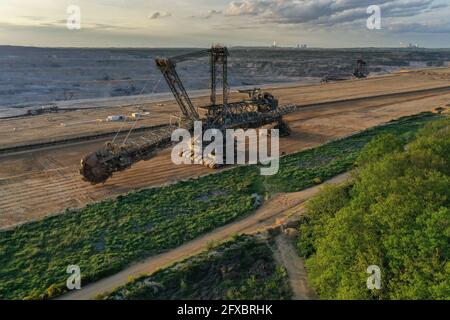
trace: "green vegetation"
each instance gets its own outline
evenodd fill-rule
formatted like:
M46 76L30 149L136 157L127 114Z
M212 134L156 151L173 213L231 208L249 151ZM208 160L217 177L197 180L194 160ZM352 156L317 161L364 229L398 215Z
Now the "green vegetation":
M218 300L234 299L249 300L260 300L264 299L277 300L290 299L292 295L287 274L284 268L276 264L268 240L261 237L262 236L239 236L239 237L172 266L158 271L149 276L142 276L102 298L115 300L162 299L203 300L207 299Z
M258 180L261 185L261 189L271 192L295 192L316 185L352 168L362 148L375 137L381 134L391 134L395 136L401 136L403 141L407 141L413 138L418 129L431 120L435 120L437 116L431 113L423 113L418 115L401 118L391 122L386 125L373 128L343 139L334 141L319 147L301 152L281 158L280 163L280 169L277 175L265 177Z
M44 298L61 293L65 289L66 269L68 265L77 265L81 267L83 284L118 271L131 262L143 257L154 255L179 245L219 226L227 223L254 210L254 199L246 179L230 172L225 172L220 175L212 175L202 179L183 182L167 187L144 190L91 205L79 211L73 211L38 222L27 224L10 231L2 232L0 243L0 257L1 271L0 296L7 298ZM46 290L52 285L51 291Z
M375 139L364 148L357 160L358 167L353 183L326 188L309 202L306 216L300 228L299 249L301 254L307 257L307 265L310 282L322 299L450 299L450 119L446 118L429 124L409 143L405 146L405 136L386 134ZM371 264L381 267L382 290L367 290L367 269Z
M408 117L317 148L284 157L280 160L280 173L271 177L261 177L257 166L239 167L197 179L177 183L173 185L139 191L91 205L76 211L71 211L36 222L26 224L9 231L0 232L0 298L11 299L43 299L59 295L66 291L65 284L67 278L66 269L68 265L77 265L81 267L83 285L118 271L135 261L166 251L254 211L257 202L254 195L284 191L297 191L316 184L351 168L360 151L374 136L389 132L395 135L405 134L410 135L437 116L427 113L416 116Z

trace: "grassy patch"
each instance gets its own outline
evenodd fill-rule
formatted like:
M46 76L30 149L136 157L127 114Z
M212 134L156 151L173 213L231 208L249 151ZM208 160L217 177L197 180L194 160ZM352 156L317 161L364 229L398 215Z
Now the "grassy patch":
M335 141L317 148L284 157L280 160L280 172L273 177L261 177L257 166L240 167L197 179L181 182L169 186L138 191L94 204L77 211L69 211L64 214L26 224L9 231L0 232L0 299L21 299L26 298L43 299L59 295L66 291L65 282L68 276L65 269L70 265L77 265L81 267L83 285L118 271L134 261L166 251L254 211L255 207L254 193L297 191L316 184L351 168L362 147L376 135L388 132L398 135L413 135L416 130L437 116L428 113L401 119L388 125L378 127L339 141Z

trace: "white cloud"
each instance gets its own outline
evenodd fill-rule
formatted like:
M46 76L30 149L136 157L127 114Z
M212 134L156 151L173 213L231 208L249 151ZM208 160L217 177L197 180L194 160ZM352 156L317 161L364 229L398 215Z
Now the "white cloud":
M197 15L192 15L191 18L198 18L205 19L209 19L215 16L219 16L223 14L223 11L217 10L211 10L206 13L207 14Z
M391 24L388 28L390 31L398 33L450 33L450 23L434 23L430 24L426 23L394 23L396 24Z
M339 23L353 22L360 19L367 19L367 15L366 8L375 3L381 7L382 11L383 17L408 17L415 16L428 11L434 8L441 8L443 4L436 4L434 0L379 0L375 1L371 0L241 0L239 1L232 1L228 6L224 13L227 16L253 16L263 23L269 23L294 24L307 23L315 25L333 25Z

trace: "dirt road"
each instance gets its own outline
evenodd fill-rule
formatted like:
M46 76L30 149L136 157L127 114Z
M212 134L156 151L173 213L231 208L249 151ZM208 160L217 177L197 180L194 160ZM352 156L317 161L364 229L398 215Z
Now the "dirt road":
M303 258L299 256L290 240L286 236L282 234L275 239L276 245L275 257L278 262L286 268L288 274L291 287L293 291L293 300L316 300L318 297L308 284L306 271Z
M82 300L93 299L98 295L112 290L127 283L132 278L138 277L139 275L152 273L164 267L197 254L206 249L209 243L214 242L220 242L228 239L231 235L245 233L249 234L264 230L274 225L279 221L284 219L294 211L297 214L301 214L304 210L302 204L319 191L322 186L316 186L299 192L282 194L277 195L268 201L259 209L253 214L228 225L224 226L168 252L155 256L149 258L141 262L131 266L114 275L83 287L78 291L74 291L59 298L62 300ZM349 178L349 174L342 174L326 182L336 184L341 183ZM301 279L297 274L293 274L296 288L301 281ZM292 258L288 263L294 263ZM296 263L296 267L300 266Z
M0 156L0 229L6 228L61 212L68 208L79 208L93 202L142 188L160 185L214 172L200 166L175 166L170 160L169 150L148 161L138 163L129 170L117 174L104 185L92 186L82 181L78 172L80 159L87 153L100 147L105 141L98 140L17 154ZM443 69L425 74L418 72L384 76L360 81L353 81L307 86L276 89L276 93L281 99L281 103L323 103L318 107L308 107L285 117L292 130L291 136L280 139L280 151L288 154L319 145L334 139L344 137L399 117L432 110L450 103L450 91L441 88L449 85L450 74L443 72L450 69ZM24 131L19 130L11 138L11 143L20 138L23 143L32 139L65 136L59 126L39 128L46 120L39 116L23 120L23 124L12 121L0 122L0 145L10 133L3 135L2 131L21 125L28 128ZM149 123L155 125L167 120L169 115L176 109L175 105L168 103L163 106L154 105L154 117ZM91 110L80 112L68 112L51 117L67 117L71 120L87 117ZM90 127L66 127L70 134L100 130L96 124ZM114 108L96 111L110 114ZM51 123L59 123L59 118ZM346 101L332 102L337 99ZM108 127L101 130L112 130Z

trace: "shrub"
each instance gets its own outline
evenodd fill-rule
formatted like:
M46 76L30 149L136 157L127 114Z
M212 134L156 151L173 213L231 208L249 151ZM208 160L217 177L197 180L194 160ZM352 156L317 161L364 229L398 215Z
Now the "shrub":
M450 208L450 179L449 175L450 157L450 119L445 119L426 126L406 148L400 148L394 139L376 139L360 158L365 160L364 165L358 172L347 199L341 186L326 190L314 200L308 209L308 225L312 226L311 233L302 240L306 243L299 245L302 250L312 254L306 262L311 283L322 298L329 299L450 299ZM367 277L366 270L369 265L378 265L382 270L382 290L368 290L366 286ZM392 148L388 146L389 140L394 144ZM384 150L374 154L373 150Z

